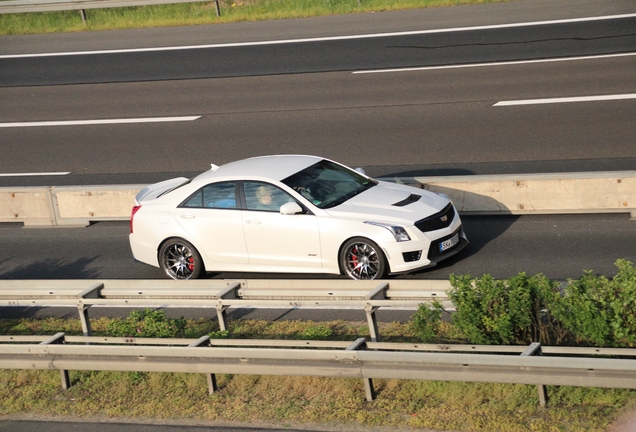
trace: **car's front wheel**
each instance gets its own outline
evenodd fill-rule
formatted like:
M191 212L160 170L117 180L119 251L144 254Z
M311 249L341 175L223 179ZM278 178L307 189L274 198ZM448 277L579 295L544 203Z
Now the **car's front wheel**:
M200 255L194 246L185 240L174 238L167 241L162 245L159 251L159 262L162 269L170 278L177 280L195 279L201 276L205 272L202 259Z
M341 249L339 258L341 270L351 279L362 280L367 280L378 279L384 277L387 267L385 258L382 251L378 245L370 240L361 237L348 240Z

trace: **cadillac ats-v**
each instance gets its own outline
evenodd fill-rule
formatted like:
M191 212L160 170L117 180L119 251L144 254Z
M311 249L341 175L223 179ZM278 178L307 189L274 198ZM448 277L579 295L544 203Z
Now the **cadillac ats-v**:
M377 279L389 274L404 273L431 266L457 253L468 244L459 215L447 196L409 186L374 180L362 172L320 157L298 155L259 156L215 167L191 179L177 178L150 185L137 194L131 217L129 241L135 260L160 268L172 279L195 279L209 272L225 272L322 273L343 274L353 279Z

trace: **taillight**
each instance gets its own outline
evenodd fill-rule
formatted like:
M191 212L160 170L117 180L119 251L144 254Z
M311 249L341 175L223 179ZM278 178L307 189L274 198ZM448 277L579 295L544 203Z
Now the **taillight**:
M130 220L130 232L132 235L133 231L133 220L136 213L141 207L140 205L138 206L133 206Z

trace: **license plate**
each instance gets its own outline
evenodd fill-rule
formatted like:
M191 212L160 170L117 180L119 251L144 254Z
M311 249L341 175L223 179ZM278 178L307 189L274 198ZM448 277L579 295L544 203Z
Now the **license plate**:
M439 243L439 251L442 252L453 247L454 246L459 242L459 233L458 233L453 236L453 237L449 239Z

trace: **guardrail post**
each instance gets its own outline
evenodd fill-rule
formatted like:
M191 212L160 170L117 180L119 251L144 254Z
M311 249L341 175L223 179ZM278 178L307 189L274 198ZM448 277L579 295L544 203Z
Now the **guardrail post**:
M78 310L80 317L81 322L84 336L92 336L92 331L88 310L92 305L87 305L82 301L78 306ZM89 288L83 291L76 296L81 299L101 298L101 289L103 289L104 285L103 283L96 283Z
M40 343L40 345L61 344L65 344L64 336L64 332L57 333L48 339ZM68 370L60 370L60 374L62 383L63 390L68 390L71 386L70 378Z
M209 393L211 395L217 391L218 389L216 378L215 374L211 373L206 373L207 380ZM210 336L202 336L196 341L188 345L188 347L199 347L203 346L210 347Z
M520 356L525 356L542 355L541 349L541 345L539 342L535 342L528 346L528 347ZM547 390L545 385L539 384L537 387L539 398L540 406L545 407L548 400Z
M226 311L229 306L222 305L222 300L227 299L239 299L238 291L241 286L240 282L234 282L228 286L228 287L216 294L216 296L219 300L216 307L217 311L217 317L219 322L220 330L225 332L228 328L227 321L227 315Z
M88 310L90 307L90 305L87 306L83 305L78 305L78 310L82 326L83 334L85 336L92 336L92 329L90 324L90 320Z
M215 4L216 16L219 17L221 16L220 9L219 1L217 0L214 1Z
M374 391L373 383L371 378L363 378L365 390L366 399L370 402L375 400L376 396L375 389ZM354 350L359 350L366 349L367 347L365 338L358 338L348 347L346 349L347 351Z
M367 318L371 340L373 342L379 342L379 333L377 321L375 314L375 312L380 308L376 306L375 307L367 303L365 306L365 311ZM365 300L386 300L386 291L389 286L388 282L383 282L365 296Z

